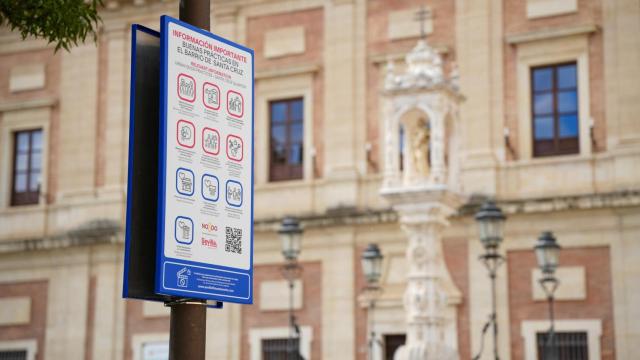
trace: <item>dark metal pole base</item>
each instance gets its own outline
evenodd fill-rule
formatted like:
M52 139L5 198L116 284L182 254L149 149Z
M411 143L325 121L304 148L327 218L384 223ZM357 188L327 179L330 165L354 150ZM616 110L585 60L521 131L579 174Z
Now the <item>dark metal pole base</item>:
M206 328L206 311L207 307L203 304L195 303L175 303L171 305L170 330L169 360L205 360Z

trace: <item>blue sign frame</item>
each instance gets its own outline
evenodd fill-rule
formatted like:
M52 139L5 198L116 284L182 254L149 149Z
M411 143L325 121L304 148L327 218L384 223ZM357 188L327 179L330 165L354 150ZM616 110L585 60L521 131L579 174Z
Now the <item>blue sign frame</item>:
M161 39L160 52L161 56L160 73L160 130L159 153L157 229L158 238L156 250L156 257L155 290L157 294L187 298L191 298L248 304L253 303L253 226L254 176L253 172L254 164L253 148L254 140L254 103L255 89L253 85L255 79L254 54L253 50L173 18L165 15L161 17ZM251 90L252 96L251 133L252 152L250 197L251 201L250 238L250 265L248 270L215 265L181 259L166 257L164 253L165 243L165 224L168 220L173 223L174 219L166 219L166 200L165 196L167 167L167 124L168 108L167 97L169 88L168 81L168 51L169 23L174 23L205 36L251 54ZM213 279L223 279L226 284L224 288L212 283Z
M145 145L156 138L159 97L139 96L137 90L159 93L159 67L160 33L138 24L133 24L131 28L132 37L131 46L130 107L127 192L124 268L122 297L156 301L168 301L168 297L157 294L154 289L155 269L147 265L155 259L156 241L155 227L150 233L144 226L149 223L156 226L156 216L149 213L145 206L155 206L156 194L154 186L157 180L157 173L146 171L145 165L150 161L157 161L157 149L148 149Z

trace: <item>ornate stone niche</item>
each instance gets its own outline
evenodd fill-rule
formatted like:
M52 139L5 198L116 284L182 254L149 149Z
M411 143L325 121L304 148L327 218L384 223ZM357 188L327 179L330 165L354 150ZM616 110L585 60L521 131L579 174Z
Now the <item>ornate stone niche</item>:
M457 71L453 70L449 77L444 76L442 60L439 54L422 39L406 57L406 71L398 74L392 61L388 63L384 89L382 93L383 107L383 116L385 120L384 150L385 166L383 187L387 189L405 186L441 186L457 187L457 172L449 173L447 169L452 167L457 170L457 144L456 140L458 113L458 104L463 98L458 92Z

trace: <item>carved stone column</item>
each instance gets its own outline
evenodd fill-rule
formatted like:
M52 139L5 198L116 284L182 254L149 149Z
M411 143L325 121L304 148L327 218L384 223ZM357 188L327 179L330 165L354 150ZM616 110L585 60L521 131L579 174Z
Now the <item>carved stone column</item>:
M395 207L400 216L401 227L408 236L407 261L409 270L407 278L407 286L404 297L404 305L406 313L407 329L406 344L397 351L394 360L458 359L457 350L445 340L446 322L451 320L447 315L448 302L445 283L450 280L443 258L441 235L443 228L448 225L446 218L451 212L451 208L439 201L429 201L429 202L399 205Z
M450 276L443 257L441 234L448 224L447 218L457 206L456 193L457 189L450 186L451 173L447 163L447 154L452 155L451 136L445 129L454 127L458 103L464 98L457 92L457 85L445 76L440 55L423 38L405 57L406 66L404 72L396 73L391 62L388 67L382 96L384 101L383 115L385 119L385 166L383 186L380 192L399 214L401 226L408 237L407 260L409 268L404 302L407 324L407 343L394 354L394 360L458 360L457 348L456 305L461 296ZM406 157L416 154L430 157L430 169L426 173L412 168L413 164L405 160L402 170L399 165L400 150L399 131L402 126L405 131L404 148ZM430 132L428 152L410 140L410 135L415 136L423 125L425 120Z

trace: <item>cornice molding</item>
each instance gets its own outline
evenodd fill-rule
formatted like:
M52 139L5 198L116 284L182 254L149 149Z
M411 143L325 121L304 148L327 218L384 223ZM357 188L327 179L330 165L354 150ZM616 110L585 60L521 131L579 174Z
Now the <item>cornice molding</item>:
M572 27L558 28L538 30L529 32L504 36L507 44L514 45L522 43L559 38L577 35L586 35L598 31L598 26L593 24L583 25Z
M604 193L573 195L541 198L521 199L512 200L508 199L497 199L497 203L502 209L504 213L513 215L520 214L544 213L577 210L620 209L640 206L640 190L625 190ZM456 216L460 217L473 216L483 201L487 197L479 196L472 196L466 204L459 208Z
M294 66L290 67L276 68L261 70L256 72L255 77L256 80L261 80L273 78L299 75L315 73L321 70L321 66L317 64L310 64L308 65Z
M102 244L113 244L123 242L122 228L116 221L102 219L89 222L82 226L59 235L40 238L23 239L6 241L0 241L0 254L64 248L79 246L86 246Z
M58 103L58 98L39 98L36 99L17 101L0 103L0 112L14 111L31 109L45 107L55 107Z

